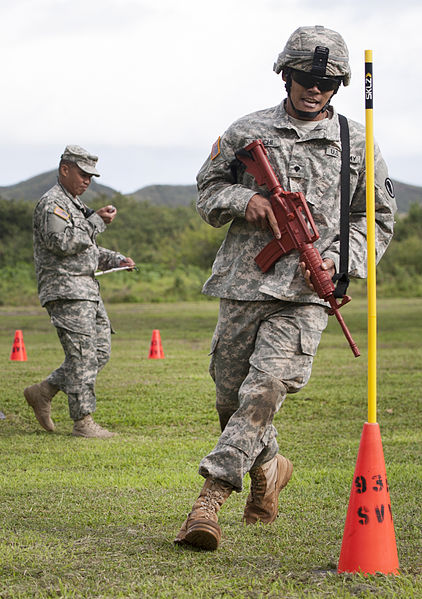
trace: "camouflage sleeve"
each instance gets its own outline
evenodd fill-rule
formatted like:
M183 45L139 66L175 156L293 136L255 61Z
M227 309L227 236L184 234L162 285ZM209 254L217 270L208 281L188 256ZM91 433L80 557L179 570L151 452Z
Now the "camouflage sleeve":
M229 133L217 140L212 149L211 153L199 171L197 178L198 192L197 209L201 217L209 224L215 227L220 227L237 217L244 217L248 202L257 192L236 182L236 176L231 166L234 158L234 150L231 146Z
M125 256L118 252L113 251L99 246L99 261L98 266L99 270L105 270L113 268L116 268L120 266L121 261L125 259Z
M388 176L388 170L377 145L375 145L374 163L375 171L375 221L376 243L376 258L377 264L390 243L393 234L394 220L394 215L397 209L394 194L393 185ZM366 173L363 167L360 173L351 199L350 210L349 275L358 278L367 278L367 238L366 233L367 229L366 212ZM340 243L336 240L324 254L323 259L328 257L334 260L337 270L339 265Z
M394 225L394 216L397 209L392 182L388 176L388 170L377 145L375 145L375 226L376 262L378 263L386 250L392 238ZM366 173L362 172L351 204L350 221L350 236L349 271L351 276L364 279L367 275L366 200Z
M68 206L62 205L55 199L40 206L37 212L34 216L34 225L37 226L47 248L52 252L58 255L73 255L82 252L91 246L95 244L95 239L97 234L104 231L106 227L102 219L97 214L93 214L87 219L81 214L80 216L70 212Z

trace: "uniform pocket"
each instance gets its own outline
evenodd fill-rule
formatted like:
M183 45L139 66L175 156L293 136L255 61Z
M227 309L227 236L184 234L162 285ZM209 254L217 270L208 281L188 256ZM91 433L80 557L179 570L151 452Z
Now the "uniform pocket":
M64 300L58 300L46 303L46 308L49 314L51 323L58 329L62 329L71 332L86 336L92 335L95 330L96 315L97 303L92 301Z
M318 346L321 338L321 332L319 331L308 329L300 329L300 342L301 350L303 354L311 356L315 356L317 351Z

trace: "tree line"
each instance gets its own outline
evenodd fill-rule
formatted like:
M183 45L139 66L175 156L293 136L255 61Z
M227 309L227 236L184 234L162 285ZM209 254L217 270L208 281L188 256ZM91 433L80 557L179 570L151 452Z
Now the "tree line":
M142 267L138 277L111 275L110 279L103 278L101 284L109 301L162 301L166 299L199 299L202 284L208 275L217 250L228 228L216 229L204 223L197 213L194 205L186 206L167 206L141 202L117 194L113 199L99 196L91 205L94 209L112 202L118 209L118 216L105 232L98 237L99 244L130 256ZM0 199L0 304L30 303L37 302L35 277L33 265L32 230L33 204L29 202ZM377 270L377 281L382 294L390 296L422 296L422 206L414 203L407 214L398 218L393 239ZM121 293L126 286L127 294Z

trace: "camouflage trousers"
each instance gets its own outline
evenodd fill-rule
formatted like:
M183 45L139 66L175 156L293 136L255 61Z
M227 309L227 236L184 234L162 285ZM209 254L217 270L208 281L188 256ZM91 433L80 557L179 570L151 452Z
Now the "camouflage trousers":
M78 420L95 411L96 406L95 383L98 372L109 360L111 348L111 326L103 303L100 297L99 301L75 300L59 300L48 302L45 306L56 329L65 354L65 361L47 377L47 381L67 394L70 416L74 420Z
M200 463L199 472L203 477L211 476L224 480L240 492L245 473L271 460L278 453L277 432L272 422L287 393L298 392L310 379L313 360L323 331L327 325L328 315L325 306L279 301L242 301L221 299L219 317L212 342L211 352L210 373L216 384L216 408L219 415L222 433L215 448Z

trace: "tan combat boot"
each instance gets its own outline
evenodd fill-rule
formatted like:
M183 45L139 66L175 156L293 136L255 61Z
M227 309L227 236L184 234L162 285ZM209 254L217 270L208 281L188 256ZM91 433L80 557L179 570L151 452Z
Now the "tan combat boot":
M217 513L232 491L233 487L223 481L217 480L208 476L198 498L174 541L177 544L188 544L192 546L207 550L216 550L221 538L221 530L218 524L218 520Z
M117 433L111 432L97 424L93 419L91 415L87 415L81 419L74 422L74 426L73 428L72 435L81 437L90 438L110 438L116 435Z
M278 511L278 497L280 492L287 484L291 477L293 469L292 463L286 458L279 454L272 459L260 467L254 469L249 472L251 480L251 488L244 511L243 520L246 524L253 524L259 521L265 523L271 523L276 519Z
M58 391L58 388L52 385L45 380L40 383L35 384L24 389L23 393L27 402L33 409L36 417L41 426L48 431L53 431L55 427L54 423L51 418L51 401Z

